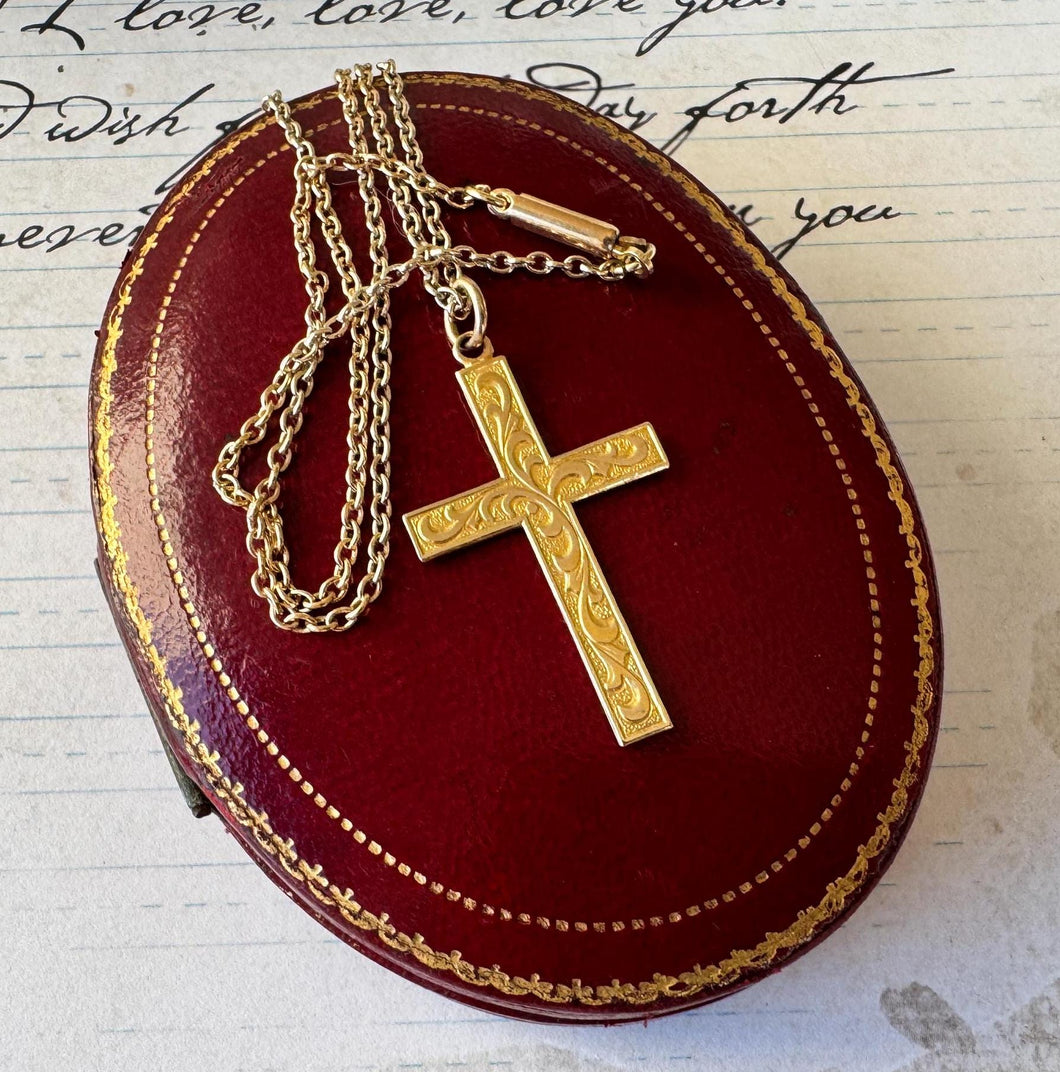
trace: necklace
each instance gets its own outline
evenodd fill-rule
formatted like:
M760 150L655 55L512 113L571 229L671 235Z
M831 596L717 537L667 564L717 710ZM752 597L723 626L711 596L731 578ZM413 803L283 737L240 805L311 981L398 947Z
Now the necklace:
M284 358L254 413L222 450L212 474L214 486L223 499L247 513L247 548L257 563L250 582L279 628L299 632L345 631L357 622L380 593L391 537L390 470L390 292L416 273L441 309L448 341L461 368L456 376L499 471L496 481L406 515L404 521L421 561L521 525L529 537L620 745L669 728L670 720L573 509L573 502L667 467L667 459L650 424L643 424L554 458L545 449L505 358L493 353L482 292L464 268L482 268L505 275L519 269L540 275L560 270L571 278L614 280L650 274L654 248L649 242L620 235L617 227L527 195L481 185L449 187L426 172L400 76L390 60L378 69L391 111L384 106L370 64L336 72L338 91L352 151L319 156L278 92L263 103L280 126L295 155L294 244L308 299L305 334ZM332 574L313 592L294 584L280 507L281 477L290 462L305 403L327 344L348 334L351 343L347 486ZM441 204L460 210L484 203L494 214L580 250L560 261L541 251L522 256L453 245L441 217ZM333 203L330 172L354 172L365 215L371 271L366 280L358 274ZM377 180L384 179L412 255L391 263ZM267 452L268 474L251 489L239 482L243 451L263 441L274 423L278 432ZM341 310L329 316L324 308L331 277L319 267L312 230L315 217L345 298ZM354 574L366 523L368 530L363 571Z

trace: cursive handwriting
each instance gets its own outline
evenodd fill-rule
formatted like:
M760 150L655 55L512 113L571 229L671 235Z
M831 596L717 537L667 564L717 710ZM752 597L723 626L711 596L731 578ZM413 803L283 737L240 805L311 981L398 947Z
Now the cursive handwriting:
M317 6L306 14L316 26L349 25L366 22L385 23L417 15L431 22L446 21L453 23L461 21L467 13L462 9L453 8L451 0L384 0L380 3L363 0L320 0Z
M639 44L635 54L638 58L644 56L664 41L669 35L687 21L697 15L713 14L723 10L742 10L759 7L783 7L786 0L672 0L678 11L668 21L655 28Z
M57 120L43 132L48 141L77 142L96 135L110 139L114 145L121 145L135 137L146 137L156 134L172 137L190 128L181 125L181 111L202 97L214 87L214 82L203 85L160 115L149 121L142 112L131 110L128 105L118 106L102 97L85 94L73 94L58 100L38 100L32 89L21 83L0 79L0 140L10 135L23 124L31 114L53 114Z
M120 245L131 245L142 231L142 224L131 225L123 222L112 222L104 225L78 229L77 225L66 223L48 229L45 224L35 223L25 226L20 232L9 234L0 231L0 248L13 247L24 250L41 249L46 253L51 253L77 242L87 242L105 247Z
M601 114L627 125L630 130L638 130L656 117L657 113L639 107L633 94L623 92L635 88L634 82L607 84L598 73L588 67L576 64L555 62L533 65L526 70L526 80L532 84L561 93L580 98L582 103Z
M126 31L163 30L175 27L193 31L196 36L204 36L211 24L223 24L233 26L250 26L256 29L265 29L274 23L274 16L265 16L261 2L250 2L230 4L208 3L191 4L175 3L170 0L139 0L131 9L114 21Z
M502 16L512 20L531 18L540 20L555 16L575 18L591 12L631 14L640 13L643 9L642 0L509 0L495 10Z
M23 25L20 31L24 33L35 33L41 36L51 31L58 32L66 35L73 40L80 52L85 50L85 42L83 36L75 30L58 21L73 4L74 0L63 0L42 21ZM0 9L6 5L7 0L0 0Z
M781 259L793 249L800 241L819 227L831 229L850 222L865 223L894 219L907 214L897 211L890 205L880 208L874 203L859 209L850 204L837 205L820 214L806 210L806 197L799 197L794 210L794 216L804 225L792 236L771 248L776 258Z
M663 152L675 152L695 131L705 119L721 119L728 123L738 122L754 116L784 124L805 111L820 115L827 112L842 116L858 108L859 104L850 99L850 91L860 87L935 76L950 73L954 67L896 75L873 75L874 61L856 67L850 62L839 63L823 75L815 77L766 77L743 79L706 103L685 110L686 123L663 144Z

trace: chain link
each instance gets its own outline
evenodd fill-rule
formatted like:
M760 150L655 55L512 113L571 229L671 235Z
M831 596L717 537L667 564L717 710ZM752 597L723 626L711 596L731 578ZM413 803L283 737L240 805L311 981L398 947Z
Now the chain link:
M501 275L523 270L541 276L557 270L572 278L618 279L651 271L651 249L623 239L598 263L579 253L560 260L540 251L520 256L501 250L483 254L467 245L454 246L442 220L440 203L462 210L479 203L502 209L506 199L484 184L452 188L427 174L403 85L391 60L378 67L390 112L384 105L370 64L336 72L338 95L348 128L351 152L318 155L285 101L275 92L263 102L294 151L295 196L290 214L298 263L308 300L305 315L306 333L283 359L274 378L261 394L259 407L221 451L211 477L223 500L246 511L248 549L257 564L250 580L254 591L267 601L271 620L282 629L300 632L342 631L351 627L379 595L390 544L390 292L418 272L426 289L451 320L464 320L470 312L461 279L463 269L482 268ZM280 504L282 475L289 466L315 373L327 344L348 334L350 338L346 491L332 573L313 593L293 584ZM335 208L328 174L333 171L355 172L365 217L372 277L361 280ZM377 179L384 180L411 254L406 260L391 264ZM240 466L247 449L262 442L274 424L278 431L266 454L268 473L250 490L240 483ZM339 311L329 316L325 305L332 277L318 266L313 220L321 232L345 302ZM353 579L366 523L369 531L362 574Z

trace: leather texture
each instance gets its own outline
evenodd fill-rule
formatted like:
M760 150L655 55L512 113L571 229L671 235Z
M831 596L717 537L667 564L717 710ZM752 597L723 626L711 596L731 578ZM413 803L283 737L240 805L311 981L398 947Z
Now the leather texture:
M302 331L305 299L291 241L292 156L274 123L261 121L232 136L174 190L126 261L99 339L92 400L93 465L104 583L149 703L173 749L251 856L304 907L357 949L411 979L479 1007L536 1020L616 1021L663 1014L720 997L773 969L826 934L861 900L894 854L919 799L937 728L942 649L934 577L921 517L881 420L821 320L788 276L694 178L615 124L546 92L495 79L425 74L405 78L428 169L444 181L509 186L606 219L658 246L651 278L614 284L476 272L490 310L489 336L507 359L552 455L650 420L671 462L668 470L577 504L576 510L674 723L673 730L619 749L527 538L518 529L427 564L419 562L398 517L497 476L459 390L439 311L414 280L393 299L393 544L381 599L350 633L304 636L280 632L250 588L244 517L212 490L211 468ZM282 500L296 581L313 589L330 570L344 483L348 383L344 347L335 345L318 372ZM489 249L564 251L477 210L446 213L453 240ZM295 113L319 149L342 150L345 133L336 99L328 91L300 101ZM355 186L335 196L352 245L364 252Z

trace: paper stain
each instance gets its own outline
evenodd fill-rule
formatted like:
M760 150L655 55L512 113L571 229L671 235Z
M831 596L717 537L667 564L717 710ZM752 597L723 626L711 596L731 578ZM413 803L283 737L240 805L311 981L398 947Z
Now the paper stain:
M1060 979L1049 988L1032 1000L1003 1024L998 1024L998 1034L1013 1056L1007 1067L1016 1068L1047 1069L1060 1067Z
M1040 617L1035 625L1032 654L1032 667L1033 675L1029 704L1030 722L1043 734L1053 751L1060 757L1060 610Z
M942 997L929 987L914 981L904 989L884 989L880 1001L881 1009L892 1027L913 1042L932 1052L943 1053L971 1053L975 1048L975 1037L970 1027Z
M1029 1002L1005 1019L996 1021L993 1026L979 1033L973 1051L950 1051L934 1050L921 1055L903 1068L900 1072L1048 1072L1060 1068L1060 980L1056 980Z

